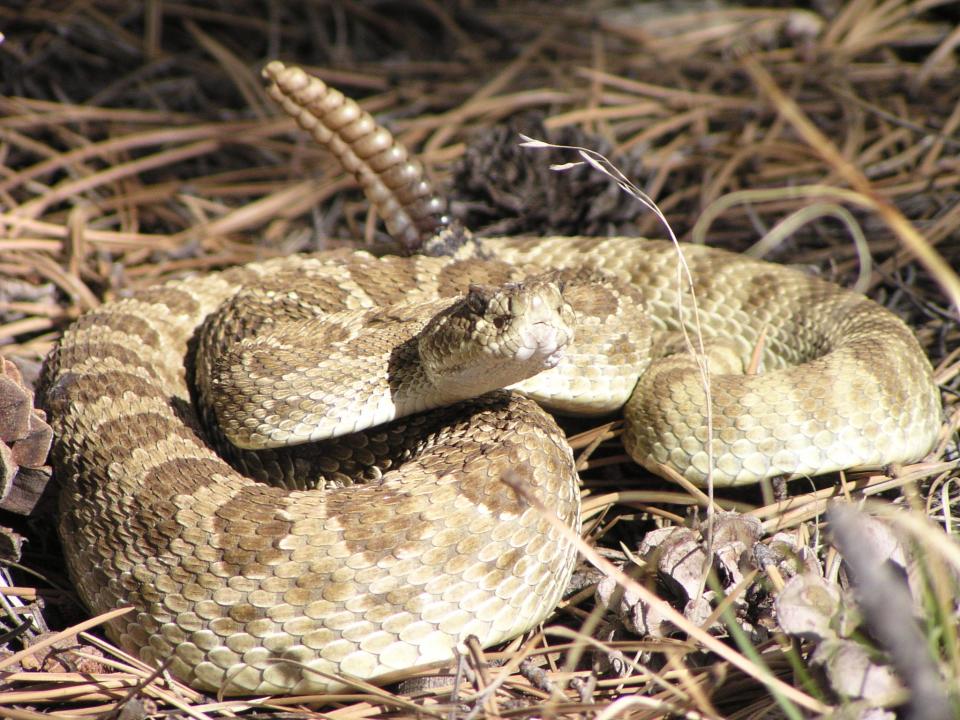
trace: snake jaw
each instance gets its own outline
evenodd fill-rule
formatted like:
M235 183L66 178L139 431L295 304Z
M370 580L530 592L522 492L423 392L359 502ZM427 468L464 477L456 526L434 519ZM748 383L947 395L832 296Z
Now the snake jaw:
M561 285L553 280L532 280L522 286L522 291L510 297L510 313L517 319L515 332L518 342L515 352L516 360L523 363L538 364L543 370L553 368L560 362L565 350L573 340L575 319L573 311L563 297Z
M560 329L547 323L535 323L522 335L521 343L516 353L516 358L522 362L540 359L547 369L555 367L563 355L563 349L570 341L569 336Z
M534 317L544 316L527 323L518 329L519 344L514 355L518 361L526 363L540 363L545 370L555 367L563 356L563 352L573 339L573 330L571 321L563 317L563 307L550 307L541 295L535 295L530 298L530 312Z

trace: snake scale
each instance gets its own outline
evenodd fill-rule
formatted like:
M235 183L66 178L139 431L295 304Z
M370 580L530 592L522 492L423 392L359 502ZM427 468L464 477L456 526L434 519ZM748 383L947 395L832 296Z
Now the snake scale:
M636 461L654 471L666 465L701 484L709 471L705 387L694 357L675 341L682 321L693 331L691 293L677 291L676 250L667 243L630 238L488 238L456 247L420 165L358 106L298 69L272 62L265 70L272 96L354 173L395 237L451 256L380 257L340 251L277 259L169 283L102 305L68 328L45 365L41 396L56 433L53 460L60 487L60 528L69 568L83 601L96 613L127 605L134 610L110 621L107 632L122 648L200 688L231 694L318 692L343 688L342 677L370 679L424 663L448 660L469 634L488 647L539 624L555 606L573 567L576 553L534 505L534 497L574 532L579 529L579 493L572 454L552 418L524 393L497 390L342 437L299 445L311 414L353 423L346 402L313 413L311 362L310 337L323 335L334 350L319 351L319 363L336 351L340 370L377 353L351 330L351 322L386 324L415 293L430 302L467 295L467 304L489 306L469 284L510 281L529 268L577 275L583 268L635 293L641 306L628 321L641 326L640 341L616 330L607 348L616 355L636 343L645 358L626 408L625 446ZM914 460L929 452L939 428L939 400L930 365L905 323L864 297L790 269L695 245L685 248L705 343L738 356L731 371L711 374L713 483L721 485ZM216 411L197 409L196 367L213 367L217 385L242 365L255 377L246 399L265 403L234 423L256 449L224 448ZM307 334L274 337L272 317L211 321L240 294L308 324ZM592 333L577 327L566 367L577 395L607 376L577 343ZM417 355L411 339L421 328L407 309L404 322L414 324L398 351L387 351L389 374ZM229 339L238 353L232 361L197 361L197 349ZM258 446L261 420L298 444L290 448ZM600 319L615 312L602 294L570 305ZM309 379L293 378L282 402L266 384L271 371L286 379L291 365ZM742 365L760 343L762 372L744 375ZM245 356L243 332L269 339ZM391 375L373 403L400 394ZM361 395L363 379L352 378L346 396ZM317 324L327 312L342 321L324 330Z

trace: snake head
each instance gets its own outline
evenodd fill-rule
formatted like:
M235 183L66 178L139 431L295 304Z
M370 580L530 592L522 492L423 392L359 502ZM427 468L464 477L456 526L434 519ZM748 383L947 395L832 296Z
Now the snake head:
M550 278L533 278L521 283L508 283L501 286L471 285L465 295L429 322L419 336L420 359L427 376L441 394L460 399L475 396L513 384L557 365L565 349L573 340L574 312L563 296L561 284Z

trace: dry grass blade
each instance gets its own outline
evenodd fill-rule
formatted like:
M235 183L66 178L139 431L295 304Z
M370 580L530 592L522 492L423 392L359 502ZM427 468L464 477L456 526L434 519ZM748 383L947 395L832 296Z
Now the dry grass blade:
M567 541L573 543L584 557L606 575L615 579L618 585L631 590L646 601L658 605L665 616L681 630L718 655L764 684L774 688L792 701L814 712L822 713L828 710L826 706L773 676L766 667L758 666L706 632L668 605L648 589L638 583L600 555L596 550L564 526L560 520L525 489L520 483L512 482L510 478L503 478L511 488L539 510L544 518L548 520L557 532L563 535Z
M960 277L940 255L934 251L923 237L897 208L878 194L863 173L842 156L833 144L806 116L793 100L784 94L767 71L754 58L743 57L742 63L753 79L771 99L780 113L784 115L804 138L851 186L865 197L869 203L905 244L939 281L950 298L956 312L960 313Z
M641 190L614 164L600 153L582 146L560 145L531 138L521 134L521 147L537 149L548 149L574 151L592 168L614 181L626 194L640 203L662 222L666 232L675 245L677 252L676 284L677 288L677 322L682 331L686 345L698 366L705 399L705 424L707 428L706 450L708 467L713 467L713 421L709 361L706 355L697 299L692 276L681 246L668 220L654 200ZM692 340L687 331L688 324L684 317L683 297L688 291L691 299L693 322L695 336ZM665 467L669 479L680 484L689 492L700 493L677 474ZM713 481L708 471L707 483L708 491L708 509L713 512ZM567 163L551 166L553 170L562 171L570 169L580 163Z
M42 641L0 660L0 670L19 663L26 657L54 644L60 640L75 636L86 630L104 623L115 617L118 617L129 612L132 608L120 608L108 613L92 618L51 636Z

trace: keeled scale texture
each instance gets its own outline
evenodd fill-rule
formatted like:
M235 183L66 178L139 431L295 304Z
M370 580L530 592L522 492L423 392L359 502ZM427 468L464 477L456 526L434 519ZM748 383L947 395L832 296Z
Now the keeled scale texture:
M763 349L759 375L712 375L710 380L713 414L713 482L718 485L746 484L777 475L814 475L852 467L874 467L919 459L933 447L940 427L940 403L930 364L911 331L902 321L867 298L791 269L702 246L684 245L683 251L691 272L705 345L730 344L737 349L745 369L758 342ZM489 240L489 251L511 262L554 267L587 264L632 284L643 293L650 320L659 332L652 349L678 344L680 307L688 335L697 343L691 292L678 293L677 251L671 243L630 238L555 238ZM694 483L705 484L708 471L706 405L702 378L691 356L683 354L651 361L626 407L625 447L635 460L656 473L659 464L668 464Z
M289 258L163 286L86 314L67 332L46 368L46 408L56 430L55 464L61 484L61 531L71 572L86 603L95 613L130 603L136 611L114 621L108 631L124 648L154 663L172 656L172 672L199 687L236 693L305 692L335 688L331 672L367 677L450 656L455 643L473 633L486 645L519 633L545 617L557 602L575 556L539 514L502 482L512 472L571 528L578 528L578 498L571 456L548 417L523 398L499 394L345 442L299 460L269 452L246 463L256 477L273 468L292 476L303 463L336 473L352 449L362 456L376 446L407 442L426 450L419 460L386 472L379 482L330 490L286 490L255 483L219 459L203 440L183 374L188 342L204 317L240 287L268 273L308 275L328 260ZM765 329L764 375L713 378L716 482L749 482L761 475L824 472L846 465L906 461L922 456L935 440L940 408L929 365L908 329L895 317L864 299L793 271L703 248L687 247L706 336L733 338L745 357ZM491 240L487 247L510 265L597 267L632 283L645 298L658 349L678 326L674 250L665 244L628 238ZM668 461L693 480L703 480L703 412L697 380L683 361L653 362L628 407L628 448L649 468ZM393 299L409 290L404 281L391 285L390 260L370 261L330 289L349 307L366 307L374 294ZM465 265L433 270L414 284L461 292Z
M324 470L333 470L338 457L379 445L406 446L422 454L373 483L331 490L289 491L252 482L217 457L200 437L184 375L186 343L203 317L244 282L266 270L296 267L301 259L289 259L165 286L93 311L68 330L48 365L47 406L56 417L58 474L61 482L61 529L69 564L83 600L95 611L131 604L136 611L112 622L109 633L125 649L154 664L172 656L171 671L191 684L232 694L318 691L337 687L330 673L368 678L421 663L450 658L454 646L471 634L487 645L509 638L543 619L556 602L573 566L574 554L540 514L501 480L505 469L574 530L579 529L579 498L571 453L550 417L522 396L497 393L345 443L330 443Z

